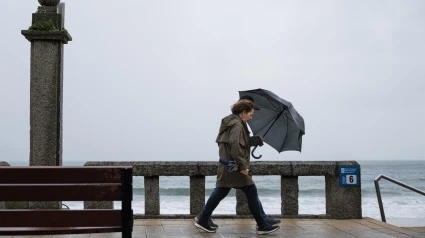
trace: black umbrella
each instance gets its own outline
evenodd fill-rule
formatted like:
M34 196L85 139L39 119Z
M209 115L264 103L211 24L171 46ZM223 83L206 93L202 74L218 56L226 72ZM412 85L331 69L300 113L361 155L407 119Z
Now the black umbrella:
M255 103L260 109L255 112L252 119L248 123L254 135L264 137L264 141L279 152L292 150L301 152L302 141L302 137L305 133L304 121L302 117L295 109L291 103L279 97L275 94L265 89L254 89L256 90L240 91L239 92L240 97L249 96L253 99ZM250 152L254 158L258 159L262 157L262 155L256 157L253 153L257 147L257 146Z

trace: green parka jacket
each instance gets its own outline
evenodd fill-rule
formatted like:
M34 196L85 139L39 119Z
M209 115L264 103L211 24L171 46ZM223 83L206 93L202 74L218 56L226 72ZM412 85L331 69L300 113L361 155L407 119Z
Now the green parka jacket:
M222 119L221 125L219 131L216 141L219 147L219 157L235 161L237 164L240 170L249 169L250 157L250 143L249 132L246 123L242 121L238 115L232 114ZM239 172L228 172L226 166L220 163L219 163L218 167L216 187L228 187L237 188L254 184L251 176L243 174Z

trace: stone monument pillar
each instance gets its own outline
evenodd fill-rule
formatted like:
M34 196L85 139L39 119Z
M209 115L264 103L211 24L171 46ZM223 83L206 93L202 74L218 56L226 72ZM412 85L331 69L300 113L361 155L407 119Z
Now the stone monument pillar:
M58 5L61 0L38 0L41 6L39 6L37 12L32 14L32 24L28 30L22 30L21 32L27 40L31 42L30 85L30 166L62 166L62 112L63 90L63 61L64 49L63 45L73 40L63 25L64 7L62 2L60 10L58 13ZM46 203L39 202L35 203L30 203L30 208L55 208L61 205L60 202Z

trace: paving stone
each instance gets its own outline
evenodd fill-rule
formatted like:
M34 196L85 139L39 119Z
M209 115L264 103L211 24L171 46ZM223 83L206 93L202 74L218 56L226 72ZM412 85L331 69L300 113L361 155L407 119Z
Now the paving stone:
M100 233L96 234L90 234L90 238L117 238L122 237L122 233Z
M90 236L90 234L77 234L73 235L52 235L51 238L89 238ZM13 236L16 237L18 236ZM44 235L43 237L45 237Z
M165 237L170 238L202 238L206 237L201 234L194 235L196 234L193 235L188 235L190 236L182 235L168 235Z

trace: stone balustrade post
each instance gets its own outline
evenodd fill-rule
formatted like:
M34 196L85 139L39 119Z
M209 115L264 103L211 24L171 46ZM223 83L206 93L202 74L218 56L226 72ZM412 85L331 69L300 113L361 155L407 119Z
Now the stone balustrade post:
M159 185L159 176L145 176L144 178L145 194L145 215L159 215L160 213L160 206Z
M293 177L281 176L281 214L284 215L298 215L299 209L298 199L299 197L299 193L298 176Z
M341 219L362 219L361 196L361 176L359 171L359 178L360 185L357 187L346 187L340 186L339 176L325 176L325 180L326 204L326 214L331 216L332 218ZM339 166L345 165L347 164L338 162Z
M190 176L190 214L193 215L197 215L201 212L203 207L205 204L205 176Z
M236 189L236 214L239 215L249 215L251 214L249 208L247 199L244 193L240 189Z

